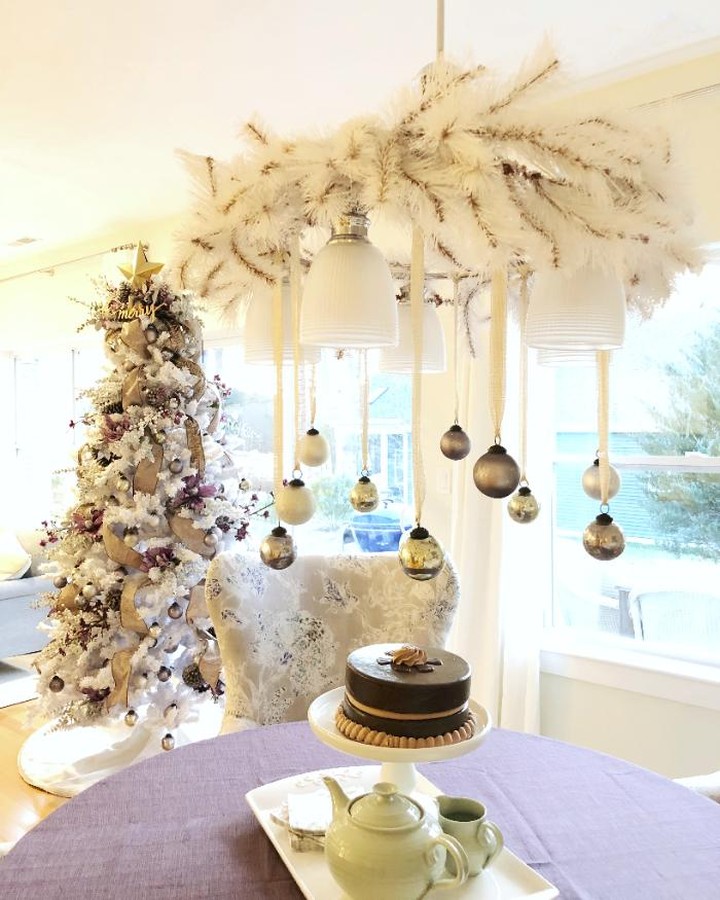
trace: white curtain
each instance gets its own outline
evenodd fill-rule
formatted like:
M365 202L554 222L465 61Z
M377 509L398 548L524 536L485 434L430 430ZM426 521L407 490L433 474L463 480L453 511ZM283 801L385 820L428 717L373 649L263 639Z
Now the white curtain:
M460 576L461 602L449 646L472 664L473 697L489 710L496 726L536 733L539 729L539 658L543 616L550 588L550 473L538 463L550 455L536 445L551 436L547 413L546 374L531 368L528 469L532 490L543 506L539 519L530 524L515 524L507 514L507 500L488 499L473 486L472 473L474 462L493 442L488 399L488 345L489 327L487 322L476 335L476 359L464 358L460 368L460 422L474 441L471 454L454 469L450 552ZM509 453L518 460L517 337L511 324L508 336L507 397L502 439Z

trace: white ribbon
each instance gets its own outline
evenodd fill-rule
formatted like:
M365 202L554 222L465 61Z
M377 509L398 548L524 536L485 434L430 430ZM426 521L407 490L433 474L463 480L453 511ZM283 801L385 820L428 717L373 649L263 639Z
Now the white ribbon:
M500 444L505 401L506 320L507 298L507 274L505 269L497 269L492 273L491 296L490 350L490 371L489 386L490 410L495 442Z
M421 432L422 390L421 365L423 342L423 304L424 282L424 235L419 227L413 225L410 283L411 320L413 340L412 418L412 444L415 514L416 523L420 525L425 494L425 481L421 445Z
M608 453L609 433L609 371L610 351L602 350L596 352L598 403L598 452L600 497L602 506L607 506L609 497L609 457Z

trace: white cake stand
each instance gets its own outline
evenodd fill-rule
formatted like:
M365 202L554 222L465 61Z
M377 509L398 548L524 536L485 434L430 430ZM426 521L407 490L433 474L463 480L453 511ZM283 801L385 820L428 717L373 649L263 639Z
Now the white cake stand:
M488 710L471 700L470 707L476 718L476 733L470 738L455 744L424 748L393 748L372 746L348 739L337 730L335 723L335 715L344 695L344 687L338 687L321 695L313 701L308 710L308 721L315 735L324 743L349 755L381 762L380 780L395 783L402 792L409 793L415 789L417 778L415 764L444 760L462 756L474 750L480 745L492 728L491 719Z

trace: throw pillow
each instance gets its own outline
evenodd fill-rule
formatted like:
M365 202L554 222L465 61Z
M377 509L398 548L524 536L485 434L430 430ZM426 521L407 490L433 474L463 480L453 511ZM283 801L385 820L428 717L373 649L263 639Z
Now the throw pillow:
M0 581L18 579L22 577L31 565L31 557L18 541L16 536L12 531L2 530L0 534Z

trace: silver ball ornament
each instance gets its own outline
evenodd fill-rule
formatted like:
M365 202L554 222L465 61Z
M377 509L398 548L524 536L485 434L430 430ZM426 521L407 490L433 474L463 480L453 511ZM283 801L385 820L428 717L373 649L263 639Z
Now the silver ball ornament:
M98 592L96 586L90 583L86 583L83 587L81 592L83 597L88 600L92 599L96 596Z
M164 710L163 715L164 719L168 722L171 722L175 720L178 709L178 705L174 702L171 702Z
M602 513L584 529L583 535L583 546L587 553L594 558L601 561L607 561L615 559L621 555L625 548L625 539L621 530L607 513Z
M399 549L399 558L402 569L410 577L419 581L425 581L436 577L443 568L445 556L442 546L424 527L418 525L402 538Z
M593 499L598 500L602 499L600 487L600 474L599 459L595 459L592 465L587 468L583 473L582 478L582 486L585 493ZM608 494L607 499L611 499L619 492L621 484L621 479L617 470L612 465L608 465Z
M281 488L275 500L276 510L278 518L287 523L293 525L303 524L311 519L316 509L316 503L314 495L301 479L294 478Z
M473 479L476 486L485 496L498 499L506 497L513 493L518 486L520 478L520 470L518 464L507 452L505 448L498 444L493 444L476 462L473 469Z
M58 675L54 675L50 680L48 684L49 690L54 693L58 693L62 691L65 687L65 683L63 679Z
M60 589L64 588L68 583L68 579L64 576L60 575L53 578L53 584L55 588Z
M171 675L171 670L167 667L161 666L157 673L158 680L163 683L166 683L170 679Z
M133 727L137 722L139 718L137 712L133 709L129 709L125 715L124 720L125 724L129 727Z
M349 499L352 506L357 512L364 513L370 512L377 508L379 501L379 493L377 487L368 476L362 475L350 491Z
M459 424L455 423L442 436L440 442L440 449L444 456L450 460L457 461L464 459L469 453L471 449L471 442L469 437Z
M274 570L282 570L290 566L296 559L296 548L293 540L284 527L278 525L263 540L260 547L260 556L263 563Z
M312 467L320 466L326 462L330 454L329 444L322 434L316 428L310 428L298 443L298 460L305 465Z
M509 515L513 521L523 524L531 523L536 519L540 511L540 507L536 499L528 486L521 486L508 502L507 510Z
M168 609L168 616L172 619L176 620L182 617L182 608L177 602L173 602Z
M128 492L130 489L130 482L125 476L121 475L116 478L115 483L115 489L122 493Z
M163 736L161 743L162 750L169 751L175 748L175 740L172 734L168 733Z
M208 547L212 548L218 546L219 540L217 533L213 531L208 531L203 538L203 544Z
M170 461L169 466L170 472L174 474L178 474L182 472L184 467L181 458L175 458Z

